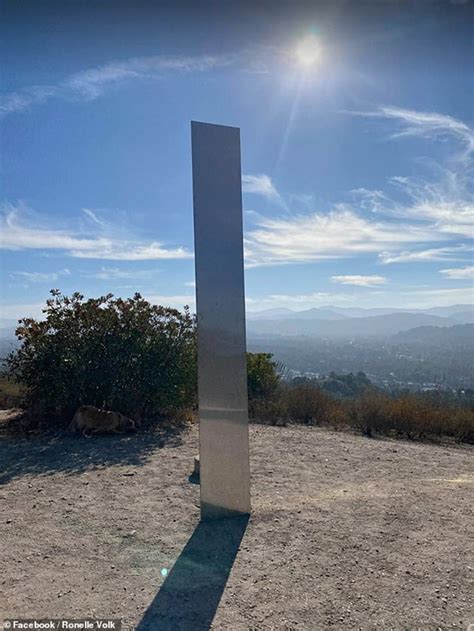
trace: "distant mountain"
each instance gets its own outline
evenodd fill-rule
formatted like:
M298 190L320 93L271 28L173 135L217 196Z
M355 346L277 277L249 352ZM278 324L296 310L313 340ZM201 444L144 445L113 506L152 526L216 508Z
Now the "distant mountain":
M391 338L391 341L398 344L410 344L437 347L447 346L451 347L460 346L464 348L470 347L474 347L474 324L464 324L448 327L426 326L418 327L398 333Z
M474 322L474 305L464 304L457 305L442 307L436 307L425 310L425 312L433 315L437 315L443 317L453 317L457 319L465 318L469 318L468 322Z
M284 308L279 309L272 309L256 312L247 312L247 320L280 320L287 319L310 320L337 320L346 319L347 316L342 313L337 312L331 308L313 308L300 311Z
M464 311L460 311L452 314L450 318L454 319L460 323L465 324L474 323L474 311L472 310L468 310Z
M393 313L408 313L417 312L417 310L413 310L400 308L386 308L382 307L374 308L350 307L343 307L329 306L325 308L336 313L338 313L350 318L358 318L392 314Z
M391 308L377 307L379 308L344 307L328 306L298 311L286 308L272 309L256 312L250 312L246 315L248 320L261 320L286 319L311 320L316 319L335 320L349 318L358 318L389 315L399 313L405 313L433 315L445 318L454 318L457 322L466 323L474 322L474 305L462 304L452 306L423 309Z
M338 320L344 320L350 317L342 313L338 312L330 308L313 308L295 313L300 320L327 320L331 321Z
M300 313L288 308L276 308L255 312L247 312L247 319L257 320L278 319L293 317L298 313Z
M351 338L381 336L391 336L406 330L422 326L431 326L446 327L458 324L456 320L423 313L411 313L398 312L366 317L355 317L329 320L316 318L310 319L290 318L267 321L263 320L248 320L247 325L248 335L271 335L290 336L303 335L315 337L336 338Z

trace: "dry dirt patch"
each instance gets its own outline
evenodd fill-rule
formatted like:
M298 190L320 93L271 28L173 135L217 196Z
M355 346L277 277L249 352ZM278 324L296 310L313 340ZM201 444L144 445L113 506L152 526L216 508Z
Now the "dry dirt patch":
M3 439L0 443L0 522L1 552L0 617L122 617L125 629L204 629L212 623L212 629L464 629L474 621L473 486L473 447L436 445L372 439L327 430L299 427L276 428L252 425L251 430L253 515L241 532L226 526L198 527L199 487L188 480L197 448L197 429L178 435L151 434L87 439L60 437L29 440Z

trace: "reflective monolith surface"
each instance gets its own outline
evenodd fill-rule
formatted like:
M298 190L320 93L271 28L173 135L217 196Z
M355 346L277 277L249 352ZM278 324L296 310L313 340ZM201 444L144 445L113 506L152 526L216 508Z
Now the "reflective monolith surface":
M192 151L198 344L201 515L203 519L250 513L250 488L244 290L240 135L239 128L192 122Z

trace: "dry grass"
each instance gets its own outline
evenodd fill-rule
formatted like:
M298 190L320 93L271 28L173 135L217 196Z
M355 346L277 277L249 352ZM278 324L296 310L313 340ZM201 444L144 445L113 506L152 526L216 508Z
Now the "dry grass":
M353 428L367 436L384 435L414 439L422 439L438 437L448 437L460 442L474 443L474 410L432 402L420 396L408 395L392 398L382 393L368 392L360 397L349 401L343 401L332 397L318 388L308 384L282 390L275 399L259 401L251 406L251 417L272 425L284 425L288 421L310 425L324 425L337 428Z
M23 402L24 394L24 390L20 384L8 379L4 376L0 376L0 409L20 407Z
M432 436L447 436L452 437L461 442L474 442L474 411L465 408L443 406L412 395L408 395L392 399L385 395L371 393L360 398L348 406L348 414L351 425L369 436L376 434L393 434L414 439L420 439Z

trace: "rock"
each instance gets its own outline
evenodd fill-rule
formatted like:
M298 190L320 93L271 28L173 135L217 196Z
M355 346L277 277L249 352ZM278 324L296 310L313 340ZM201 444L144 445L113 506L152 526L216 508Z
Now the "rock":
M131 530L131 531L125 534L124 537L132 537L136 535L137 531L135 530Z

